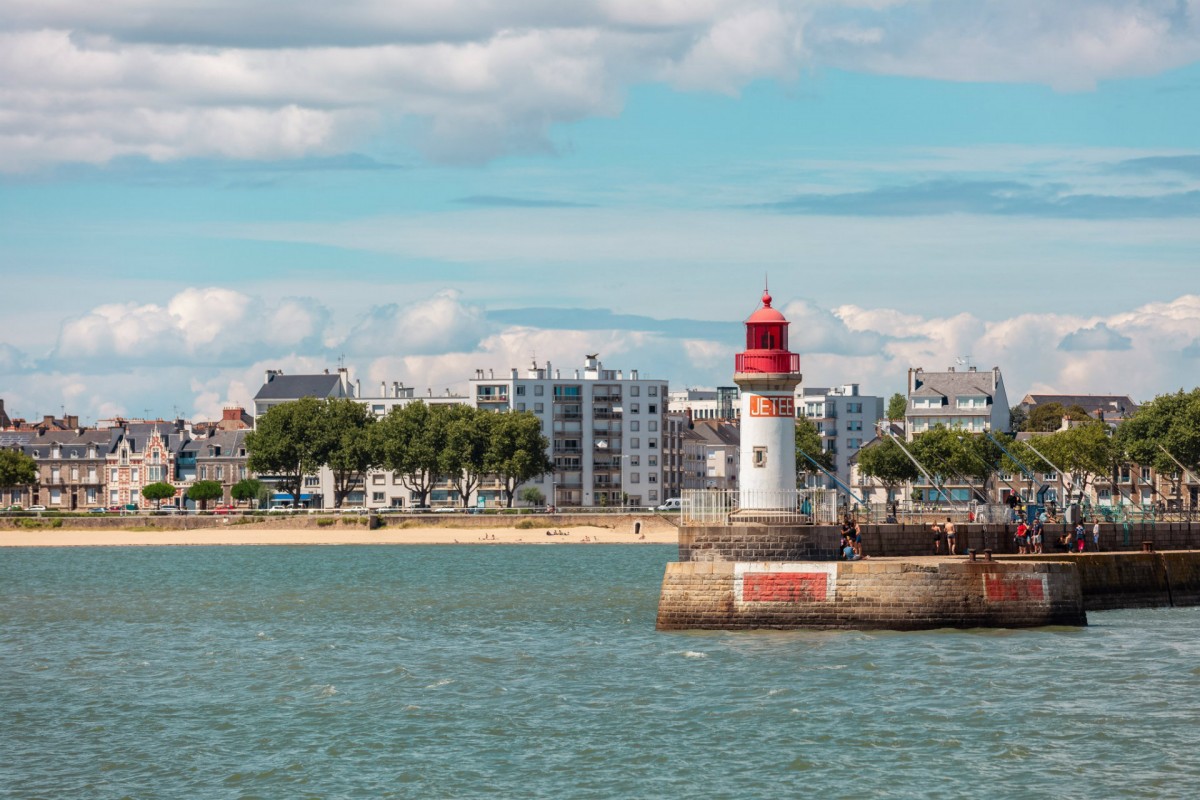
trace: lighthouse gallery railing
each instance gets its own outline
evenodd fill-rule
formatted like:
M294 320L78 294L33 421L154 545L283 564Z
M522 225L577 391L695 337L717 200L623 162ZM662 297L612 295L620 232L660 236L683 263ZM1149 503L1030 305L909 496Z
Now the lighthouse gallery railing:
M777 524L831 524L837 521L836 493L827 489L806 489L790 491L686 490L682 491L681 520L682 525L732 525L748 523Z

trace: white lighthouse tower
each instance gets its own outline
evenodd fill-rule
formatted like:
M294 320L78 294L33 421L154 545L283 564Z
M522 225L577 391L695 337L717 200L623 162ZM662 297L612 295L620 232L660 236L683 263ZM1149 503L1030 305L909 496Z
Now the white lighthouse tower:
M733 379L741 392L741 458L739 478L740 508L745 509L782 509L794 507L797 486L795 456L795 407L794 390L801 380L799 355L788 351L788 320L771 306L772 296L764 289L761 307L746 320L746 350L736 355Z

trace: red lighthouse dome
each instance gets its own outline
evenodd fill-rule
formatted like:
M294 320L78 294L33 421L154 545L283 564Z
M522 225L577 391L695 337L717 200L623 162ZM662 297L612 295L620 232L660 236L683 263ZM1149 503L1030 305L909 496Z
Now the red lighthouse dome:
M735 357L735 373L791 374L800 372L799 355L788 351L788 329L790 324L781 312L771 306L773 297L764 289L762 304L746 321L746 350Z

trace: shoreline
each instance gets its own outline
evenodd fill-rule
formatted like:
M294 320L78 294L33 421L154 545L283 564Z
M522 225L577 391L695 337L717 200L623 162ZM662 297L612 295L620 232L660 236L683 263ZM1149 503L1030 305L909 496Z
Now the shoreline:
M677 544L677 532L673 526L644 526L640 535L627 528L618 529L586 525L524 529L509 527L425 527L368 529L364 526L334 526L319 528L262 528L240 525L171 530L83 529L0 529L0 547L206 546L401 545L540 545L573 544Z

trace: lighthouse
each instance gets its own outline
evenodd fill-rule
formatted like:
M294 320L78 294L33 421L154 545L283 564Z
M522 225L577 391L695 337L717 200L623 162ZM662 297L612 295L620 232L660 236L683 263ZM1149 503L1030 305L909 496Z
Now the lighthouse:
M739 478L739 504L742 509L784 509L794 507L796 490L795 437L795 389L801 382L799 355L788 350L788 321L781 312L772 307L772 297L765 288L761 305L746 321L746 349L736 355L733 380L740 389L741 429L741 454Z

